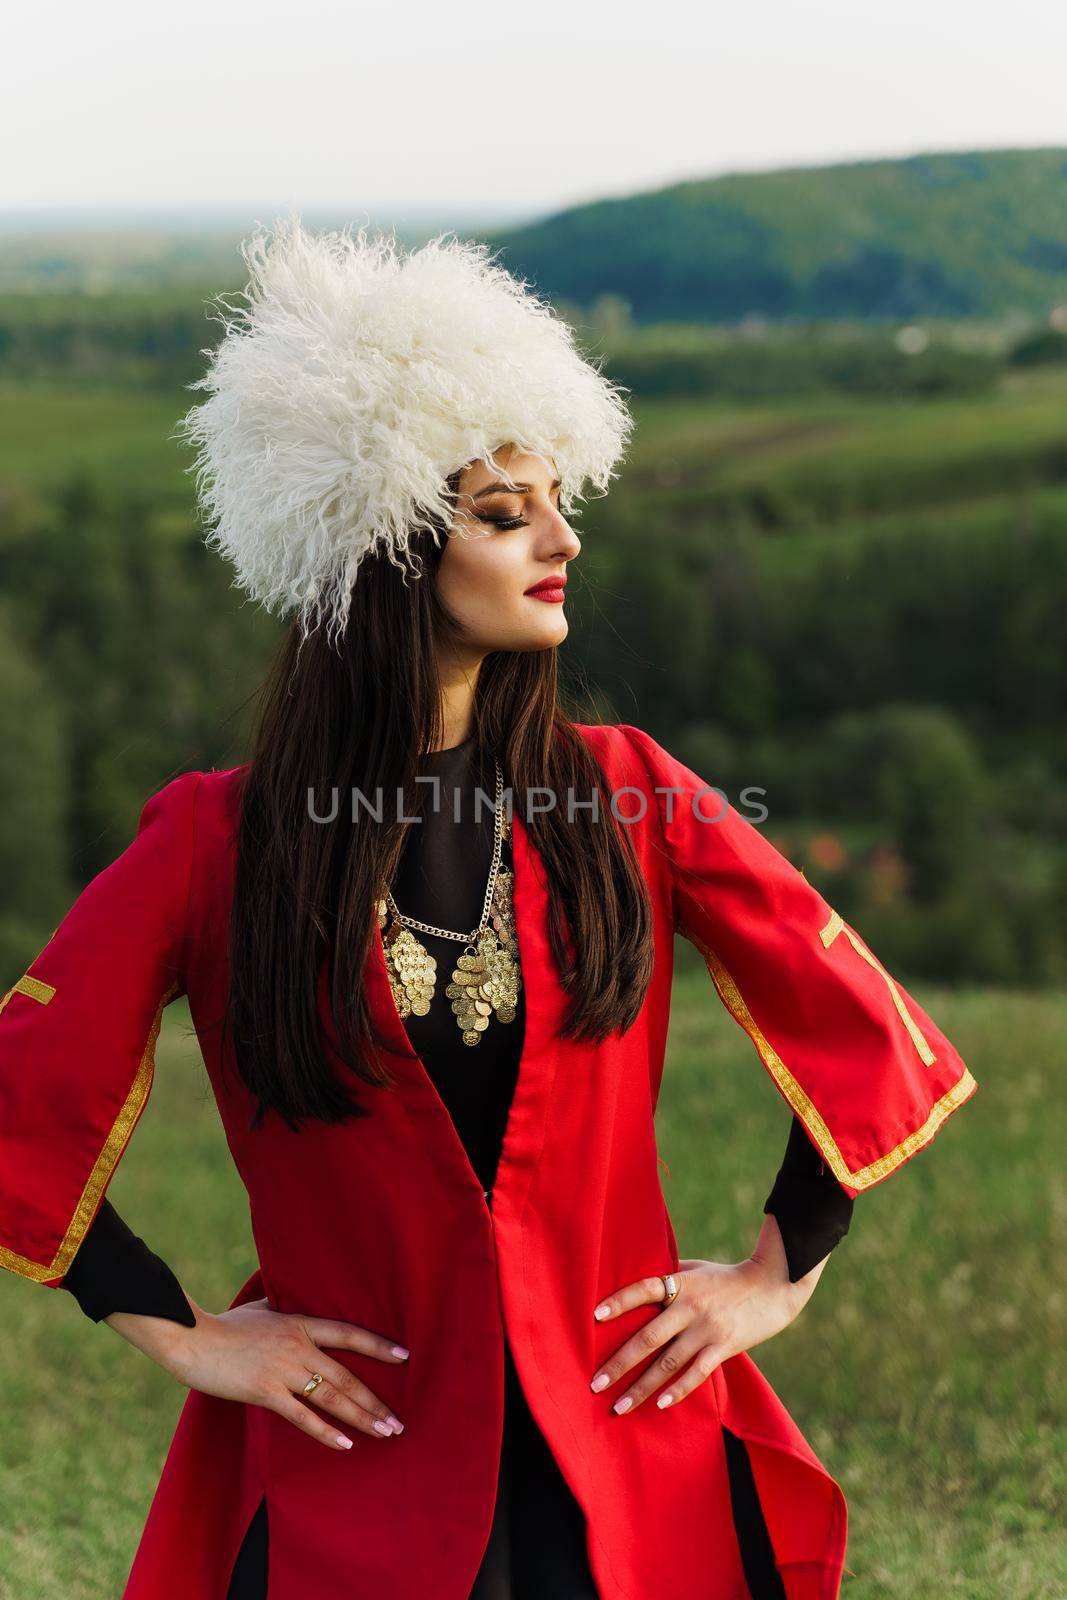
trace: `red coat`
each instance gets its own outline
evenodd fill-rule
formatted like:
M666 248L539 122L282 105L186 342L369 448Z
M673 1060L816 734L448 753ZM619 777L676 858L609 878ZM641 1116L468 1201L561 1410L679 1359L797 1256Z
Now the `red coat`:
M700 947L718 992L846 1190L855 1198L906 1162L977 1086L953 1046L802 875L732 808L721 821L716 793L692 803L703 782L636 727L589 726L581 730L601 762L629 825L655 909L656 971L636 1025L594 1047L559 1037L568 1002L550 956L546 879L519 804L513 809L514 903L527 1000L526 1037L491 1210L440 1097L409 1042L391 996L379 933L365 971L369 1001L389 1043L396 1089L367 1091L374 1114L337 1127L310 1123L294 1134L272 1113L254 1134L246 1129L253 1104L234 1070L223 1075L217 1031L227 982L226 931L232 884L237 770L185 773L147 801L134 842L88 886L5 1002L0 1021L0 1263L55 1288L89 1225L148 1096L162 1006L186 993L233 1158L248 1192L259 1267L232 1303L266 1296L276 1309L358 1322L402 1341L412 1354L400 1367L332 1350L405 1420L405 1433L382 1444L355 1432L351 1451L334 1453L270 1410L188 1392L123 1600L223 1600L240 1542L264 1492L269 1514L269 1600L379 1596L384 1600L467 1600L490 1532L502 1435L504 1325L531 1409L587 1517L590 1565L606 1600L740 1600L747 1595L731 1514L721 1423L744 1438L788 1600L829 1600L838 1594L846 1543L846 1499L749 1355L735 1355L674 1409L647 1404L621 1420L589 1385L598 1364L658 1311L649 1305L599 1325L591 1313L600 1298L634 1279L678 1266L677 1244L661 1186L654 1121L668 1026L675 931ZM332 1056L324 963L319 976L324 1042Z

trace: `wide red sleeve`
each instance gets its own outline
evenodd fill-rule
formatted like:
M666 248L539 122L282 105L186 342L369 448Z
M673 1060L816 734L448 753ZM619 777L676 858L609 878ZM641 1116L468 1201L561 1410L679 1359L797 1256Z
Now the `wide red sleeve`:
M618 726L639 754L656 793L673 888L675 929L699 948L722 1002L751 1039L770 1076L851 1198L886 1178L925 1145L978 1086L957 1051L915 999L893 979L866 944L795 867L715 789L635 726Z
M179 776L148 800L128 848L86 886L41 952L0 1000L0 1266L52 1288L58 1287L102 1201L109 1182L147 1100L154 1071L154 1050L165 1005L184 991L186 917L192 857L195 797L201 773Z

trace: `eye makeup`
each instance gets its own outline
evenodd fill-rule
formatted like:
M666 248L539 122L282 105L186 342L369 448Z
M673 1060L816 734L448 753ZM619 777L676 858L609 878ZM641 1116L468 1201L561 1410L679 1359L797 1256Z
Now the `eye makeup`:
M520 527L529 525L528 520L521 516L505 517L476 513L478 521L496 526L506 531L510 531ZM555 503L557 511L559 509L559 499L558 494ZM505 491L501 490L496 492L503 496ZM512 492L510 498L519 498ZM558 490L558 484L552 487Z
M528 520L522 517L503 518L488 516L481 516L479 520L507 531L513 530L523 526L529 526Z

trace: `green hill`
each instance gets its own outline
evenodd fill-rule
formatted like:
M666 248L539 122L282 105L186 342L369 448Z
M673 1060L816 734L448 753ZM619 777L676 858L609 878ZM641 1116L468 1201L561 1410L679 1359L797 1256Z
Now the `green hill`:
M1012 311L1042 315L1067 297L1067 148L946 153L723 176L571 208L536 223L486 234L509 269L531 280L548 297L587 307L607 293L624 298L635 321L733 321L743 317L896 319L926 316L1000 316Z

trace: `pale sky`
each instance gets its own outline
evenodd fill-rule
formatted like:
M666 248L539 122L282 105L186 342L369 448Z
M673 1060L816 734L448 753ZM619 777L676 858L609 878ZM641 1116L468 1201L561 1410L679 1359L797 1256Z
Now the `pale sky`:
M0 104L0 215L59 207L152 209L227 207L265 217L281 210L404 211L407 207L524 218L592 199L725 172L952 149L1067 145L1067 8L1042 0L879 0L777 0L659 4L545 0L525 12L463 0L293 6L270 0L184 0L180 7L143 0L16 7L4 26L6 67Z

